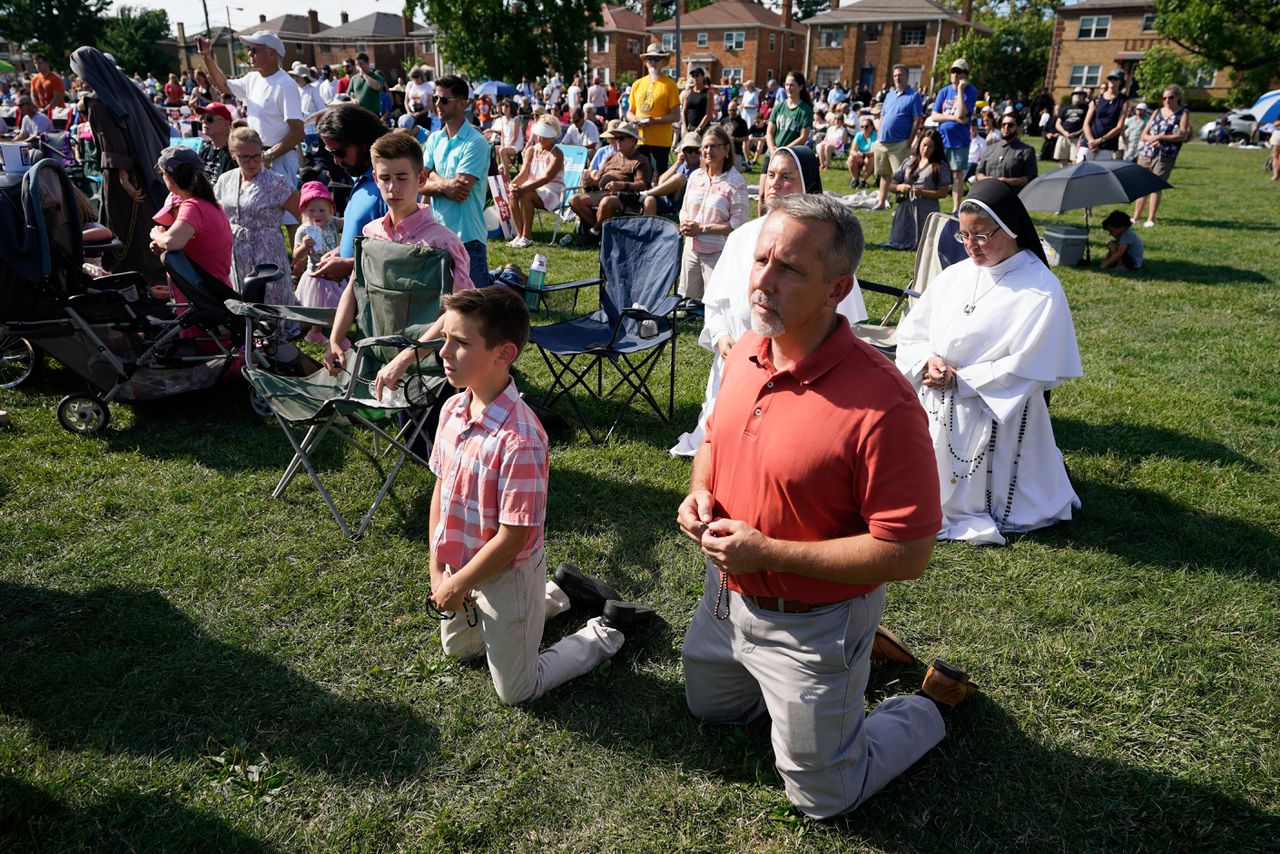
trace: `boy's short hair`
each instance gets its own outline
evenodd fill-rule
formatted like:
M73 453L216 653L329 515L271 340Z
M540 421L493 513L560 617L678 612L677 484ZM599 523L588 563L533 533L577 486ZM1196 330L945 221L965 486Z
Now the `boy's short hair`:
M523 299L510 288L503 285L493 285L488 287L469 289L446 295L442 301L444 310L456 312L461 315L475 319L487 347L492 348L511 341L521 351L529 339L530 329L530 316Z
M393 130L379 137L371 146L370 152L372 161L383 160L407 159L413 162L418 170L424 167L424 152L422 146L414 135L404 130Z
M1128 228L1132 226L1132 220L1129 215L1122 211L1118 210L1113 210L1102 222L1102 228Z

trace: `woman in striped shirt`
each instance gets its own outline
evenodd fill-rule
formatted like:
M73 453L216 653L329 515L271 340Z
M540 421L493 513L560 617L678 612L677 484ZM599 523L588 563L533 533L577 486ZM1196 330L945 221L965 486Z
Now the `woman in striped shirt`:
M746 221L748 215L746 182L734 167L734 157L730 136L720 125L712 125L702 138L700 146L701 166L689 176L679 217L679 231L685 238L681 267L680 295L700 300L721 253L727 236Z

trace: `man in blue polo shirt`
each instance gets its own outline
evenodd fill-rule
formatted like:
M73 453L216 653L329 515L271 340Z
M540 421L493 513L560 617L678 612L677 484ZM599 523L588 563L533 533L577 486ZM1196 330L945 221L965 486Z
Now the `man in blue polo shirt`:
M889 89L883 104L877 141L872 145L875 173L879 178L879 190L875 210L887 209L888 190L891 177L915 148L917 135L923 122L923 105L921 95L908 84L908 66L898 63L892 69L893 87Z
M430 197L435 218L461 239L471 259L471 279L477 287L490 284L487 257L488 231L484 222L483 212L487 189L485 178L489 173L490 145L476 128L464 119L470 92L466 79L456 75L447 75L438 79L432 101L443 126L429 136L424 146L427 179L422 188L423 194Z
M338 249L324 255L314 271L314 276L340 282L352 274L354 266L355 238L361 235L364 225L386 215L388 210L373 179L370 149L373 143L389 130L377 116L353 102L335 104L326 110L317 122L317 133L336 164L348 173L354 184L343 212L344 219L341 243Z
M938 93L930 119L939 125L938 129L942 137L945 154L953 175L953 211L959 207L964 191L965 176L968 167L971 126L978 96L977 88L968 83L969 67L965 59L957 59L951 63L950 73L951 83Z

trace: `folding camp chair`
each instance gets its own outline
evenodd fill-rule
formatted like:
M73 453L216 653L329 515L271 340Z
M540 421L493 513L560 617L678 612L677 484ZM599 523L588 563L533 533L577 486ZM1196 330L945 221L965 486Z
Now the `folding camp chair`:
M295 453L271 497L279 498L302 467L307 471L344 534L354 540L362 536L406 460L425 466L427 462L413 450L424 431L434 404L446 380L433 351L421 358L406 375L402 386L376 400L372 388L378 370L403 349L413 345L440 313L441 295L452 291L452 260L448 253L428 248L360 238L356 244L354 277L358 328L367 336L355 343L343 371L332 377L324 369L302 378L273 375L250 363L243 373L279 423ZM397 454L372 504L353 530L337 507L310 458L328 434L336 435L366 455L382 474L381 457ZM333 323L334 310L258 305L229 301L228 306L237 314L267 320L289 320L320 325ZM373 451L356 439L350 427L366 427L373 435ZM439 340L423 346L422 352L438 349ZM295 431L306 433L300 440Z
M677 275L680 256L680 238L676 224L659 217L644 216L608 219L602 230L600 253L602 278L547 286L545 293L591 286L598 286L600 310L563 322L533 328L531 337L551 372L553 382L540 403L547 407L563 397L568 399L580 423L594 442L608 441L633 399L644 399L664 423L671 419L674 409L676 307L681 300L670 292ZM574 395L575 388L604 401L622 389L628 391L602 440L596 437ZM665 409L647 385L649 379L669 344L668 398ZM607 361L618 373L618 380L605 392L602 368Z
M910 309L911 305L921 296L928 285L943 269L967 257L963 246L954 240L958 227L958 219L952 215L934 212L928 215L917 248L913 278L906 288L902 289L875 283L859 278L859 285L864 290L893 296L895 300L889 310L878 323L865 322L852 325L855 335L892 358L896 351L897 323Z
M558 231L562 221L566 221L565 214L569 209L569 199L581 190L588 157L588 149L582 146L558 144L564 158L564 190L558 206L550 212L554 220L553 234L550 244L554 245L558 237Z

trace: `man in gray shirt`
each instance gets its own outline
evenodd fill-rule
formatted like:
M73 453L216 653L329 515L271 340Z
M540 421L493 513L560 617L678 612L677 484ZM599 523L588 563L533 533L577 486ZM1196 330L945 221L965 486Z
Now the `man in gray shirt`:
M1038 171L1036 149L1018 140L1020 125L1018 115L1010 110L1002 117L1000 125L1000 138L988 145L977 167L976 180L997 179L1018 190L1037 177Z

